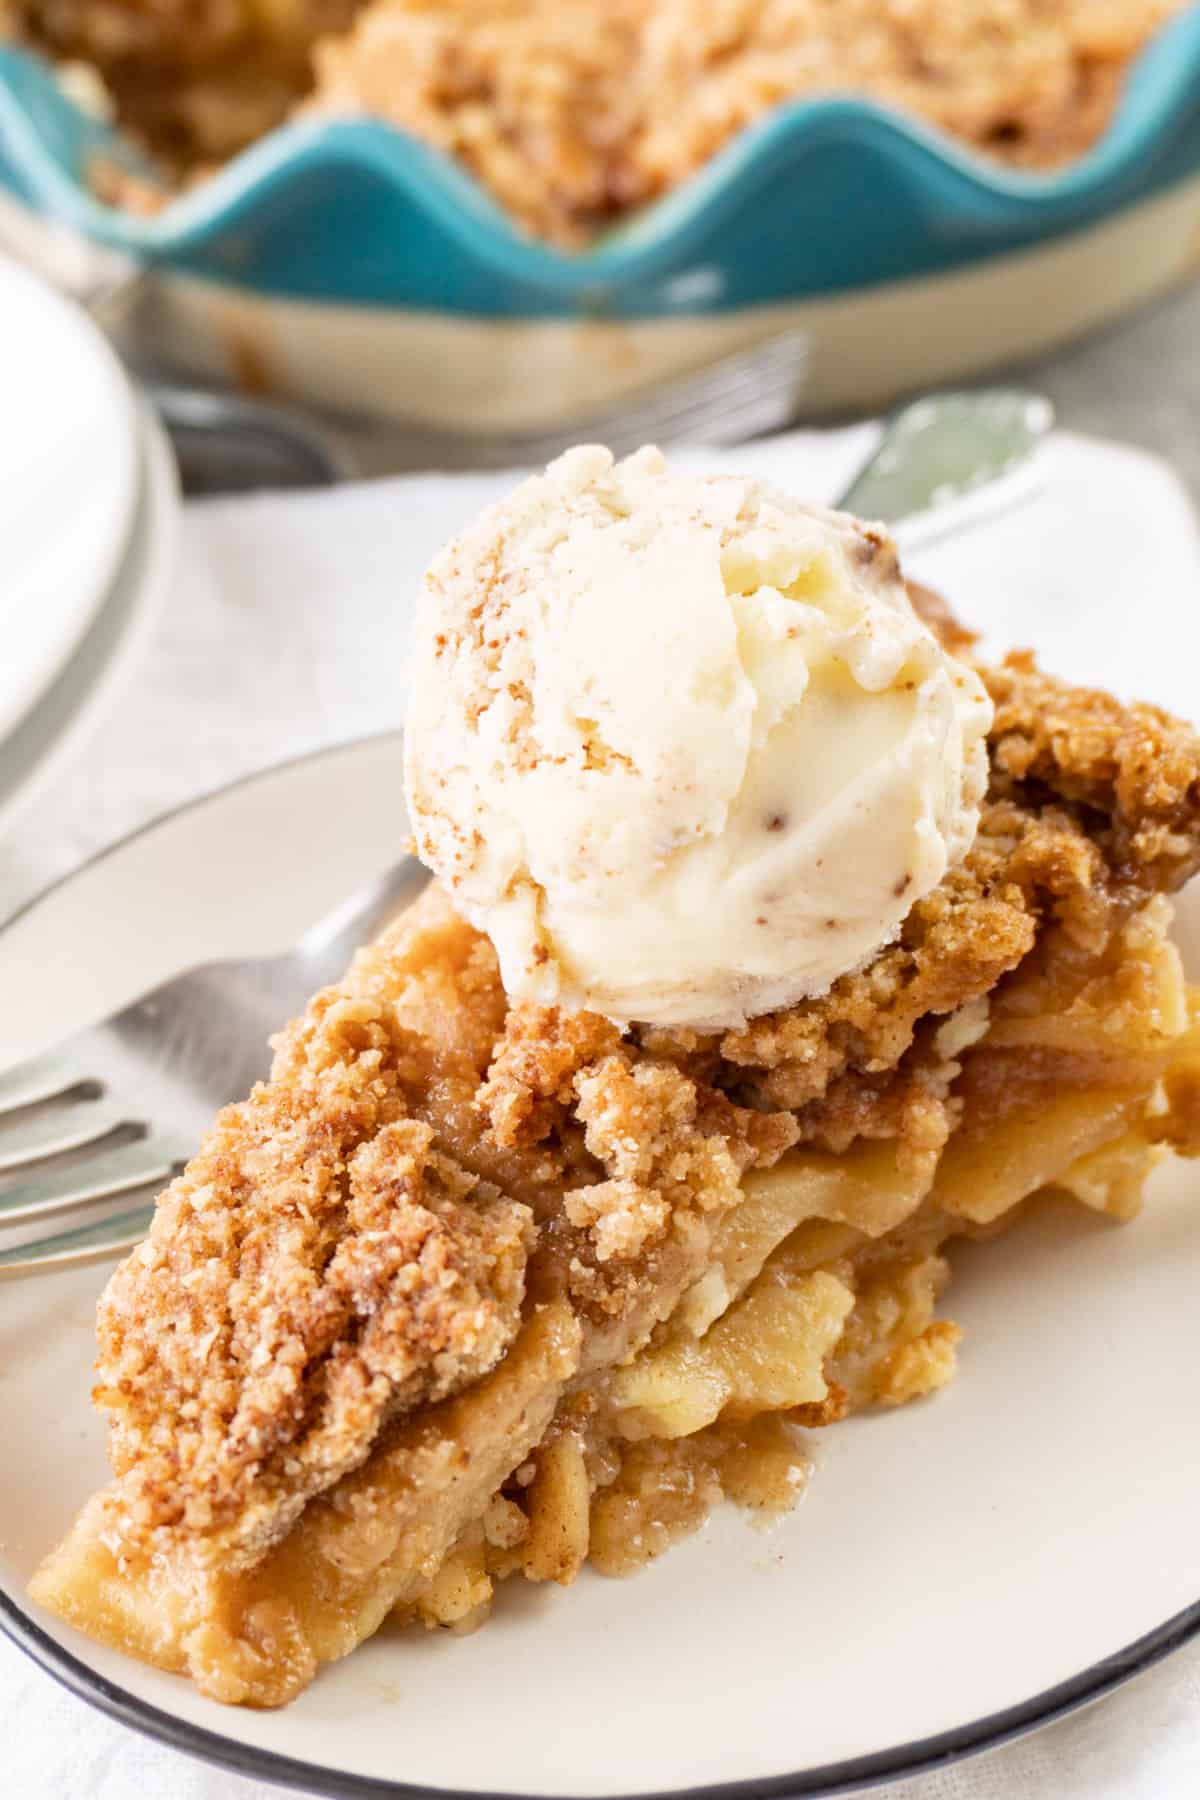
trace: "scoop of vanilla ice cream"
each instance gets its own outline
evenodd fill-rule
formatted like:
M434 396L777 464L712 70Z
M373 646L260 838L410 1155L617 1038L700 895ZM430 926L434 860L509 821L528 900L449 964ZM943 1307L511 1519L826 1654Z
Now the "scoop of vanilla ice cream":
M990 703L976 674L947 654L911 609L887 535L742 476L676 474L653 448L617 464L604 448L579 447L487 511L429 567L419 612L406 743L406 791L418 849L464 915L493 938L509 996L597 1011L619 1021L720 1029L824 991L892 940L907 912L971 846L984 792Z

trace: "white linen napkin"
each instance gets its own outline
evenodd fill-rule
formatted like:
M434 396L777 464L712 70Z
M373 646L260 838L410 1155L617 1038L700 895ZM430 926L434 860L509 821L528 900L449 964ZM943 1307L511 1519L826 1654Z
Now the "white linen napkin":
M402 722L408 621L422 566L441 541L511 483L511 476L429 476L360 484L317 496L272 496L194 504L185 511L180 572L147 655L129 690L0 847L0 920L54 876L160 812L256 768L335 741L390 728ZM1167 468L1145 453L1058 433L1040 455L1036 478L1009 506L948 537L920 522L905 535L909 570L940 588L993 649L1032 643L1048 667L1192 714L1200 711L1195 674L1200 635L1200 545L1187 497ZM1097 1705L1014 1745L882 1790L891 1800L1171 1800L1200 1793L1200 1648L1193 1646ZM0 1791L21 1800L267 1800L279 1790L191 1761L93 1714L0 1639L0 1716L7 1722ZM869 448L874 427L833 434L796 434L708 459L718 466L750 468L816 499L836 495Z

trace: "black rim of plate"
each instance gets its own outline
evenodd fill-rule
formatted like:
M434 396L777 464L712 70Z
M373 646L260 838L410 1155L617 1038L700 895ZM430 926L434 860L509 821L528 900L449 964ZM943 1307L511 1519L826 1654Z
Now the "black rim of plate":
M998 1746L1083 1706L1147 1669L1200 1634L1200 1600L1121 1651L1025 1702L957 1728L901 1746L786 1775L614 1797L620 1800L781 1800L793 1796L833 1796L923 1772ZM164 1712L100 1675L64 1648L0 1589L0 1629L51 1676L79 1697L125 1726L183 1752L246 1777L342 1800L536 1800L523 1794L395 1783L298 1760L232 1739Z
M1014 1706L938 1734L888 1749L785 1775L610 1797L614 1800L766 1800L838 1795L924 1772L994 1748L1096 1700L1200 1635L1199 1600L1128 1646L1076 1675ZM340 1800L571 1800L570 1796L545 1796L392 1782L306 1762L230 1738L155 1707L100 1674L60 1644L4 1590L0 1588L0 1630L63 1687L124 1726L182 1752L247 1777ZM82 871L179 816L213 801L223 792L275 776L321 758L362 750L375 743L399 741L400 733L384 733L325 746L249 774L159 815L41 891L0 924L1 932Z

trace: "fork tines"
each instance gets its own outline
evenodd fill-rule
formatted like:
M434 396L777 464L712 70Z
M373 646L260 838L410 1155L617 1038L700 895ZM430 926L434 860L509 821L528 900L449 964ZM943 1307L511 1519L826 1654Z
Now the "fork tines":
M21 1066L0 1077L0 1229L17 1231L23 1240L0 1252L0 1280L102 1260L131 1247L144 1235L154 1208L144 1203L93 1223L30 1240L30 1229L58 1217L156 1191L174 1172L170 1156L99 1082L58 1061L45 1059Z

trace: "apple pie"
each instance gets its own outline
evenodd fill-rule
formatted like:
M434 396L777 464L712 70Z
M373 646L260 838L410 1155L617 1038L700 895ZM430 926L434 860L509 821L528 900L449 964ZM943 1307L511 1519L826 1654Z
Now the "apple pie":
M519 0L51 0L0 0L0 29L52 56L99 94L175 183L193 180L285 120L297 106L330 116L377 116L460 160L524 230L570 249L685 181L740 132L786 101L831 94L862 94L933 124L987 155L1018 166L1051 167L1084 154L1110 122L1130 61L1185 0L836 0ZM103 197L137 208L162 204L167 192L107 161L94 172Z
M587 1562L606 1575L628 1572L698 1524L719 1497L769 1512L787 1507L806 1479L812 1433L856 1412L928 1396L954 1374L958 1328L938 1311L951 1239L991 1235L1055 1190L1121 1222L1136 1214L1146 1174L1163 1154L1200 1152L1200 996L1184 984L1166 898L1200 865L1200 739L1164 713L1051 679L1024 653L979 670L994 705L986 799L974 844L872 959L816 997L726 1031L616 1026L599 1015L507 1000L490 940L457 916L436 884L278 1037L271 1078L221 1115L193 1162L162 1196L150 1237L114 1274L99 1305L96 1402L110 1417L112 1477L33 1579L35 1599L95 1638L192 1680L214 1699L263 1707L285 1702L394 1615L428 1627L471 1628L483 1622L505 1577L570 1584ZM916 604L946 646L971 661L970 640L929 595Z

